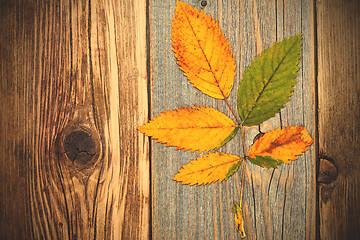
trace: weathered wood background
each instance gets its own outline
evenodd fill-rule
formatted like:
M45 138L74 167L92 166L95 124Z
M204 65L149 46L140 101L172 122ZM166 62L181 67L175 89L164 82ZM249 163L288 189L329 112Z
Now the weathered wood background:
M301 61L301 69L293 98L281 113L282 119L278 116L261 125L261 131L266 131L279 126L304 125L314 137L314 107L313 52L313 30L312 17L313 5L312 1L230 1L208 1L205 7L200 6L202 1L188 1L193 5L214 16L231 44L237 67L234 88L228 99L234 110L236 108L237 87L243 72L257 54L277 41L295 34L303 33L303 57ZM226 182L213 184L209 186L184 186L171 180L181 166L196 158L196 154L188 152L176 151L163 145L152 143L152 232L154 239L238 239L231 208L234 200L238 202L240 196L241 170ZM245 180L244 197L244 216L248 239L269 239L316 238L316 219L315 215L316 201L315 161L314 146L306 154L290 165L282 166L276 170L264 169L248 164ZM171 47L170 32L173 13L176 1L151 1L150 6L150 45L151 115L156 116L162 111L184 106L203 105L214 107L231 116L229 109L224 101L215 100L206 96L192 86L177 66ZM240 133L220 150L234 154L243 154ZM246 129L247 150L258 132L258 126Z
M193 87L178 68L171 49L170 30L176 1L140 0L68 0L52 1L28 0L10 1L2 0L0 7L0 77L0 239L241 239L236 231L231 209L233 201L240 198L241 170L226 182L205 186L185 186L171 180L180 168L198 155L169 148L148 139L135 129L161 112L183 106L202 105L210 106L231 115L224 102L207 97ZM263 132L279 126L304 125L316 141L306 153L290 165L284 165L275 170L264 169L248 164L245 180L244 205L245 227L248 239L360 239L360 167L360 100L360 4L358 0L300 0L250 1L220 0L216 1L188 0L190 4L214 16L231 44L237 66L234 89L229 98L230 103L236 110L236 90L243 72L257 54L274 42L298 33L303 33L301 68L293 97L280 114L259 126ZM238 135L221 149L227 153L242 154L241 139ZM248 149L259 130L258 126L246 130L246 141Z

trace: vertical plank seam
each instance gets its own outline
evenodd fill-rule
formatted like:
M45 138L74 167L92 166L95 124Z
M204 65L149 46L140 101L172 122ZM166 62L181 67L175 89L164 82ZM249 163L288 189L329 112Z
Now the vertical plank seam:
M147 83L148 117L149 122L152 116L152 112L151 85L151 52L150 39L151 35L150 16L150 7L151 1L146 1L146 56L146 65L147 79ZM149 218L148 235L149 239L153 239L152 214L153 210L152 197L152 143L150 137L148 137L148 149L149 171Z
M314 119L315 123L314 125L315 137L315 141L314 145L315 149L315 159L316 163L315 170L316 196L315 217L316 239L319 240L320 238L320 221L319 198L319 188L317 180L319 172L319 118L318 114L319 104L318 81L318 43L317 20L317 8L316 10L317 5L316 0L313 0L313 13L312 11L313 17L313 42L314 48L313 46L314 69L314 97L314 106L315 104Z

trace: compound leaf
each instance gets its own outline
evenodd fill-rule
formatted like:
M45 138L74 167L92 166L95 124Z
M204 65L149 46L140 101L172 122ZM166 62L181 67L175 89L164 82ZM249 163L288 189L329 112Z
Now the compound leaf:
M247 154L250 161L255 164L264 167L275 167L283 163L290 163L290 160L296 160L298 155L300 155L307 150L307 146L310 146L313 142L309 134L306 129L302 126L295 126L289 127L283 129L279 128L273 130L266 133L257 140L250 148Z
M199 185L213 183L217 181L221 182L228 177L227 175L230 169L236 164L242 161L242 158L238 156L219 152L211 153L197 158L197 159L192 161L188 164L183 166L183 167L175 176L173 180L179 181L183 184L188 184L192 185L197 184Z
M261 55L257 56L254 61L246 70L243 75L243 79L240 83L238 91L238 108L239 114L245 126L250 126L260 124L272 117L282 109L285 103L289 101L296 83L295 79L298 75L300 54L301 50L301 35L296 35L289 38L285 38L281 42L277 42L272 46L264 51Z
M235 75L235 60L232 55L231 47L228 40L225 37L217 23L212 17L197 9L190 6L186 3L178 1L175 10L175 14L172 25L172 41L173 51L177 60L178 65L188 79L194 86L204 93L214 98L220 99L224 99L228 97L232 89Z
M170 111L166 111L153 119L139 128L140 131L146 135L151 137L162 143L166 143L166 146L176 146L176 149L191 150L192 153L197 150L200 152L213 150L222 146L236 135L238 127L231 119L224 114L212 108L199 106L201 107L185 107Z

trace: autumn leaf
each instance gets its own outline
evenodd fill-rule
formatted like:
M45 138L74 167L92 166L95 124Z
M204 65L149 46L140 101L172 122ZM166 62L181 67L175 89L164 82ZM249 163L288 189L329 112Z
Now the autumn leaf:
M306 129L302 126L295 126L289 127L283 129L279 128L273 130L266 133L257 140L250 148L247 154L248 157L251 162L257 165L267 167L275 167L283 162L284 163L290 163L290 160L296 160L298 155L300 155L307 150L307 146L310 146L313 142L309 134Z
M192 185L197 184L199 185L212 183L217 181L221 182L229 177L228 174L233 165L238 163L242 161L242 158L238 156L219 152L211 153L197 158L197 159L192 161L188 164L183 166L183 167L175 176L173 180L179 181L183 184L188 184Z
M246 70L243 75L243 79L240 83L238 91L238 108L239 114L244 126L250 126L260 124L272 117L282 109L285 103L289 101L296 83L295 79L298 75L300 54L301 48L301 35L296 35L289 38L285 38L281 42L277 42L272 46L264 51L261 55L257 56L254 61Z
M246 236L244 228L244 224L243 215L242 207L237 204L234 202L232 210L234 214L234 218L236 226L236 228L239 233L241 238L245 238Z
M212 108L199 106L201 107L186 107L160 113L160 116L155 118L149 122L140 127L139 130L146 135L151 137L162 143L166 143L166 146L175 146L179 149L190 150L193 152L197 150L200 152L213 150L222 146L236 135L238 128L232 120L224 114Z
M228 41L222 33L220 28L213 18L202 11L200 12L197 8L193 8L186 3L178 1L175 10L175 14L172 25L172 42L173 50L179 66L191 83L202 92L212 97L219 99L224 99L228 97L232 89L235 73L235 60L232 55L231 47Z

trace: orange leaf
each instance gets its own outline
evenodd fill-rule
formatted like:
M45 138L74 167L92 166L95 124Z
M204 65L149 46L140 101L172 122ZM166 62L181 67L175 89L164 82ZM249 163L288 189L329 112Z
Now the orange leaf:
M184 151L191 149L192 152L199 150L199 152L211 150L222 146L233 137L237 134L238 128L232 120L222 113L212 108L200 106L202 107L185 107L170 111L166 111L159 116L139 128L140 131L146 135L158 140L157 142L166 143L166 146L175 146L179 149L184 149Z
M285 163L290 163L289 159L290 160L295 160L297 159L296 155L300 155L307 150L307 146L312 145L313 141L310 136L306 129L302 126L296 126L292 127L288 127L284 129L278 128L266 133L262 136L252 145L247 154L248 158L254 158L257 156L269 156L275 159L279 159Z
M192 185L197 184L199 185L212 183L218 181L223 181L232 166L236 163L243 160L239 156L218 152L214 153L210 153L197 158L197 159L192 161L188 164L183 166L183 167L175 176L173 180L179 181L183 184L188 184Z
M232 55L231 47L217 23L211 16L207 15L202 11L200 13L197 8L193 8L186 3L178 1L175 10L175 15L172 26L172 42L173 50L179 66L191 83L202 92L212 97L219 99L224 99L228 97L232 89L235 73L235 60Z

